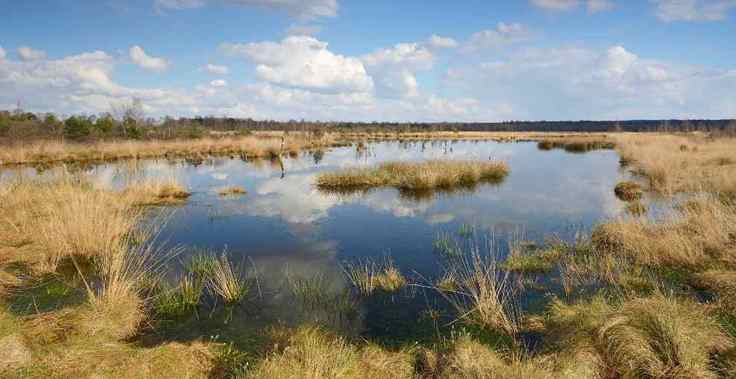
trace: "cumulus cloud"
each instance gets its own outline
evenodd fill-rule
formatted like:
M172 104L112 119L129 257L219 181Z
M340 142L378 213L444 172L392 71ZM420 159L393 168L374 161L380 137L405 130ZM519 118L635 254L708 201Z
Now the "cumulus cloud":
M733 116L735 96L727 89L736 85L736 74L732 71L680 65L641 57L621 46L613 46L603 51L573 46L565 46L557 48L526 48L511 54L506 60L485 62L484 64L453 69L446 79L449 86L489 103L508 102L513 109L515 119L553 119L558 120L581 119L694 118L727 118Z
M336 17L339 5L337 0L220 0L226 4L242 6L253 6L284 11L296 17L306 19L310 19L320 17ZM155 5L157 9L185 9L198 8L204 6L209 2L213 2L216 0L155 0Z
M432 68L434 58L432 53L425 45L417 43L401 43L389 48L378 49L372 53L361 56L361 60L365 65L368 71L376 81L376 89L379 96L392 97L412 97L418 95L418 83L415 76L415 72L421 70L428 70Z
M225 43L220 46L220 50L229 55L243 57L257 64L256 73L259 79L278 85L330 93L351 92L369 92L373 90L373 81L367 73L363 64L359 59L336 54L328 50L328 44L309 36L290 36L279 42L267 42L240 44Z
M38 50L28 47L21 47L17 49L17 51L19 56L21 60L26 61L33 61L42 60L46 58L46 54L43 50Z
M203 67L202 66L202 70L214 75L225 75L229 74L229 68L226 66L216 65L212 64L208 64Z
M730 11L736 8L736 0L652 0L656 6L656 14L659 19L666 22L681 21L715 21L724 20Z
M226 87L227 85L227 81L225 80L220 79L218 80L214 80L210 82L210 85L213 87Z
M489 29L480 31L473 34L463 47L464 52L472 52L492 48L496 48L529 40L533 38L533 32L526 26L519 23L509 23L499 22L495 29Z
M129 48L129 56L133 63L147 70L160 72L168 70L169 64L165 59L156 57L150 56L139 46L136 45Z
M427 41L427 45L432 48L454 48L458 46L458 42L452 38L439 36L439 35L434 34L429 37Z
M531 0L531 4L535 6L546 10L559 11L565 11L573 9L579 6L580 3L579 0Z

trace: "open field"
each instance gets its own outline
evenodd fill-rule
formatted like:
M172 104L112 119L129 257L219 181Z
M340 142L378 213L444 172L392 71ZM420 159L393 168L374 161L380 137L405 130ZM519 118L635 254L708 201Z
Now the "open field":
M605 141L612 141L633 181L618 191L631 198L654 196L670 205L671 211L656 217L622 215L600 221L590 233L565 241L551 239L538 244L518 240L505 258L481 247L484 240L475 227L465 225L434 244L442 263L442 276L424 279L398 264L402 251L391 251L393 259L336 265L342 287L319 275L291 276L286 285L291 314L303 309L310 316L299 323L265 323L258 312L286 295L264 285L258 266L225 253L181 255L184 247L166 247L156 236L169 217L166 206L186 204L193 191L171 177L132 182L119 189L101 188L83 175L3 179L0 188L0 377L181 377L310 378L334 377L461 378L726 378L736 376L736 208L734 202L736 167L736 140L703 135L611 134ZM515 172L513 165L486 161L432 161L422 164L400 162L322 174L309 186L432 188L505 177ZM341 327L372 303L390 303L398 298L436 296L411 323L427 323L429 332L420 339L372 340ZM280 139L227 140L228 148L208 139L188 149L184 143L161 142L158 146L181 157L249 150L250 154L281 154ZM91 156L101 160L113 159L107 149L120 152L117 158L167 156L156 152L156 142L92 146ZM215 323L222 341L204 333L191 338L167 334L170 329L194 329L198 322ZM326 147L339 139L326 136L315 142L289 135L286 150ZM528 290L546 284L541 310L521 307ZM40 149L3 153L30 164L52 154ZM563 148L594 137L539 136L534 141L552 141ZM54 155L72 161L86 149L57 145ZM238 322L251 325L255 331L233 333ZM182 262L182 270L172 270L173 262ZM580 157L560 151L559 158ZM227 200L250 202L249 196Z

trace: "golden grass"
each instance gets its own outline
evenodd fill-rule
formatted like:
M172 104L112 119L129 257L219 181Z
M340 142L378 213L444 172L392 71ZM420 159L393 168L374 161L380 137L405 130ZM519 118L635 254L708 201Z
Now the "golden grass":
M316 183L319 189L328 190L355 189L366 189L378 187L393 187L404 190L450 189L454 187L471 186L481 183L496 183L504 179L509 174L509 168L505 163L496 161L467 161L433 160L420 163L394 162L383 163L374 168L360 168L331 173L324 173L318 176Z
M733 238L736 232L736 208L709 195L702 195L678 207L674 214L661 220L653 220L646 218L618 219L600 225L593 231L592 240L598 250L630 257L641 264L651 266L672 265L693 268L702 268L712 264L736 265L736 249Z
M408 282L399 269L395 267L392 261L388 260L382 263L377 263L369 261L362 262L355 264L348 264L343 267L343 271L356 290L362 295L369 296L379 289L388 292L394 292L399 290L405 286Z
M213 261L212 271L208 278L208 287L227 304L236 304L242 301L247 295L249 291L249 285L244 277L240 267L232 264L224 253L219 259Z
M192 195L173 177L166 178L148 179L131 184L123 191L123 195L127 197L132 204L140 206L167 205L173 205L180 204L186 201Z
M128 141L77 143L46 141L5 146L0 151L0 165L84 161L108 161L124 159L172 158L176 157L183 158L217 156L237 156L249 158L264 158L309 149L332 146L336 143L328 137L320 138L309 138L298 135L285 135L282 148L282 138L274 136L256 136L196 139L169 141Z
M451 304L457 311L461 320L470 323L474 323L488 329L497 330L512 336L516 334L519 328L520 314L508 276L498 268L495 258L489 255L485 256L475 249L468 256L456 262L451 268L451 276L455 281L455 289L450 290L438 288L440 292Z
M340 338L313 327L301 327L289 338L288 345L281 351L277 351L263 361L249 374L249 378L289 379L356 378L413 378L412 356L406 352L390 353L370 344L360 349Z
M635 172L648 178L651 189L662 194L671 195L680 192L694 192L703 191L732 196L736 195L736 138L711 138L702 134L678 135L652 134L627 134L613 136L622 161L628 164Z
M559 349L588 351L600 357L603 366L600 373L601 377L610 377L691 378L715 378L712 359L713 354L727 351L732 347L732 343L715 320L708 315L702 305L692 301L657 294L650 297L627 300L622 303L610 303L602 297L595 297L591 301L568 305L556 300L549 308L545 326L551 342Z

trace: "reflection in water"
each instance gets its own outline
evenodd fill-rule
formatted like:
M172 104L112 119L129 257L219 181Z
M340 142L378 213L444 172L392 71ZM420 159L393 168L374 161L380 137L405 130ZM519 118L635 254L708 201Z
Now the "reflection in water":
M243 314L248 324L258 326L253 320L253 311L262 319L275 319L290 323L309 319L344 329L379 335L396 332L396 328L414 329L421 314L436 300L421 293L401 293L390 296L366 299L359 304L346 294L347 286L340 267L343 262L367 258L381 259L389 255L405 275L418 275L432 281L442 275L441 263L433 252L433 240L442 233L456 232L464 225L473 225L478 232L513 233L523 230L525 238L539 241L550 235L566 237L589 229L600 220L620 214L625 204L615 198L612 189L621 178L616 152L608 150L598 150L583 154L570 154L562 150L540 151L535 143L502 143L477 141L384 142L303 154L292 158L248 162L241 159L163 160L119 162L83 168L101 185L118 188L133 180L154 176L175 176L193 192L189 202L176 210L161 235L173 245L195 246L252 258L262 280L264 304ZM512 173L499 185L483 185L454 192L411 194L393 189L379 189L362 193L338 194L321 192L315 188L315 177L322 172L346 168L372 166L385 161L419 161L431 159L469 159L486 160L490 158L508 162ZM245 196L223 198L217 195L216 189L231 186L246 188ZM180 331L182 335L198 333L193 329ZM3 177L14 174L0 170Z

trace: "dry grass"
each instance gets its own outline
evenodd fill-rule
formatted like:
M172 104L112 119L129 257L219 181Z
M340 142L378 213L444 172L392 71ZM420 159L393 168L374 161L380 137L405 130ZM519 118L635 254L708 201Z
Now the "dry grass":
M140 206L165 205L174 205L183 203L192 195L173 177L166 178L148 179L131 184L123 191L123 195L127 197L132 204Z
M509 174L509 168L505 163L496 161L468 161L434 160L421 163L391 162L381 164L377 167L352 169L340 172L320 174L317 179L317 188L328 190L365 189L380 187L393 187L404 190L450 189L454 187L473 186L479 183L496 183L504 179Z
M711 196L702 195L678 207L675 213L664 219L654 221L646 218L626 219L619 219L600 225L594 230L592 239L598 250L627 256L644 265L653 266L671 265L692 268L702 268L712 264L736 265L736 245L734 239L736 231L736 210L733 205L726 204Z
M648 178L651 190L667 195L683 192L694 192L703 191L732 196L736 195L736 139L728 138L710 138L702 134L682 135L642 134L621 134L614 137L618 151L623 162L627 163L635 172Z
M474 323L486 328L503 332L511 336L515 335L519 328L520 314L508 276L498 268L495 258L490 255L484 256L475 248L469 255L457 261L451 269L451 276L455 281L455 289L449 290L438 288L441 294L452 304L459 314L459 319L470 323Z
M303 327L298 330L289 338L288 345L281 351L277 351L263 361L249 374L249 378L289 379L356 378L413 378L413 369L411 355L406 352L390 353L375 346L369 345L359 349L341 338L329 334L313 327Z
M243 274L240 267L232 264L224 253L219 259L213 261L212 271L208 279L208 287L227 304L236 304L242 301L248 294L250 287Z
M346 264L343 268L345 275L359 293L365 296L370 296L378 289L388 292L394 292L399 290L405 286L408 282L399 269L395 267L392 261L387 260L382 263L377 263L370 261L366 261L354 264Z
M107 161L125 159L172 158L177 157L181 158L219 156L236 156L250 158L265 158L286 153L298 152L302 150L332 146L336 143L330 138L309 138L298 135L285 135L282 148L282 139L277 136L249 136L245 137L209 138L174 141L125 141L85 143L69 143L53 141L47 141L6 146L0 149L0 165L84 161Z
M733 346L719 325L706 312L702 305L689 300L683 300L658 294L647 298L638 298L619 303L610 303L600 296L589 301L570 305L555 301L549 308L545 325L555 349L565 349L569 351L588 351L598 356L602 365L599 373L601 377L692 378L715 378L712 359L713 353L724 352Z
M231 187L226 187L219 190L218 189L218 194L221 196L234 196L243 195L247 193L247 192L243 187L237 186L229 186Z
M628 181L618 182L614 189L614 192L618 198L622 200L627 202L634 201L641 199L643 192L642 187L637 183Z

